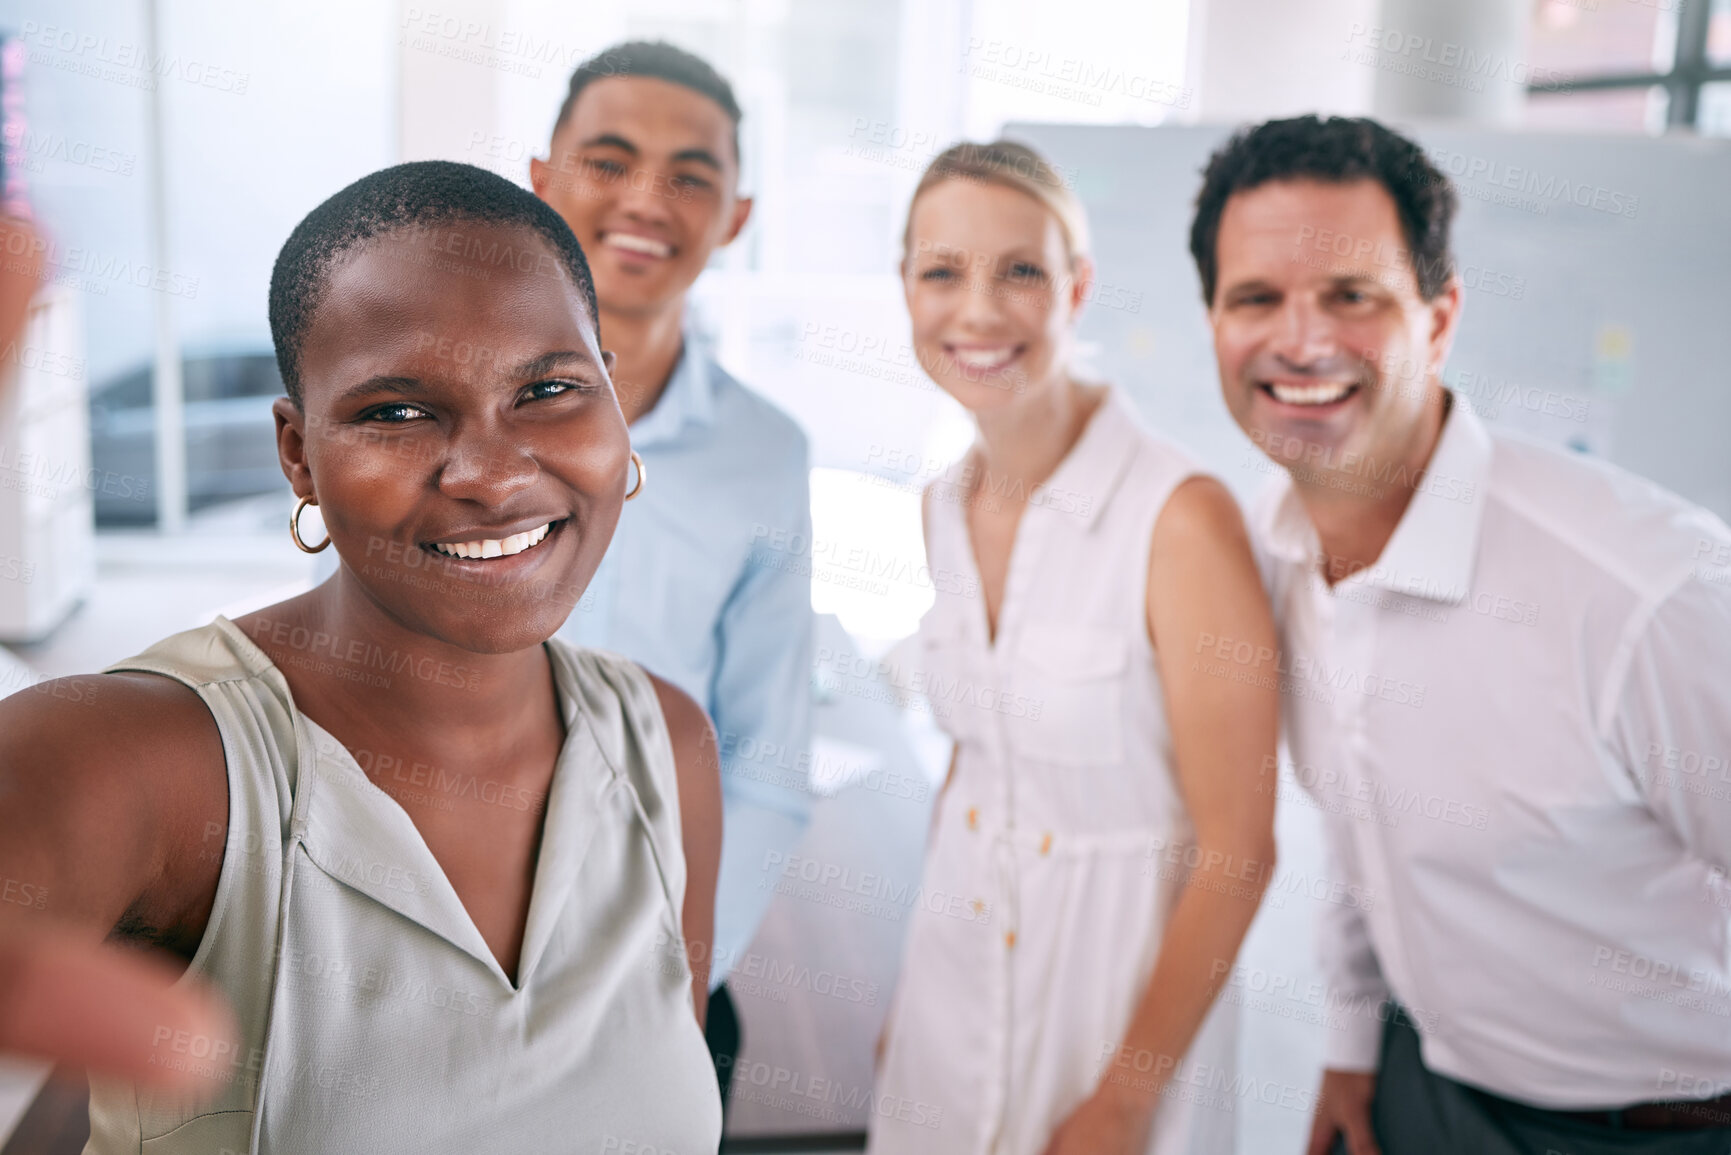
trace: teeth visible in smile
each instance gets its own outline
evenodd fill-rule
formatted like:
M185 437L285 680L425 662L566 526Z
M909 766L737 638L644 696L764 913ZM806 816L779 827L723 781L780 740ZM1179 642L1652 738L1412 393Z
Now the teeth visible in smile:
M953 355L957 363L963 367L971 370L988 371L999 368L1007 364L1014 358L1016 351L1013 345L990 349L956 349Z
M532 547L546 538L551 529L552 523L547 523L533 530L513 535L503 539L485 539L471 542L448 544L433 544L432 549L448 556L467 559L484 559L515 555Z
M659 257L668 257L671 253L671 247L652 238L622 233L609 233L605 239L607 244L634 252Z
M1351 383L1335 382L1298 385L1270 383L1270 389L1275 398L1284 404L1316 406L1330 404L1344 398L1353 387Z

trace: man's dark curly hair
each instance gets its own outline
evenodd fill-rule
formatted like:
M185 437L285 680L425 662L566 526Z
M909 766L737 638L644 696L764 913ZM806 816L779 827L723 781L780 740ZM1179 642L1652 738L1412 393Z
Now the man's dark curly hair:
M611 77L630 76L658 79L682 86L705 96L722 108L732 124L735 160L740 157L738 130L742 112L730 83L706 61L667 42L638 40L621 43L608 48L580 64L570 78L566 97L559 110L554 127L554 136L564 126L584 89L593 82Z
M1422 299L1433 300L1453 277L1454 263L1448 238L1458 200L1449 180L1432 164L1417 144L1368 118L1317 117L1309 115L1242 128L1209 158L1190 233L1190 249L1200 274L1204 303L1211 306L1217 286L1217 242L1221 218L1230 196L1276 181L1311 180L1339 183L1368 179L1380 183L1394 200Z
M591 325L598 323L598 305L589 266L577 240L565 221L542 200L504 178L475 166L445 161L421 161L397 165L365 176L326 200L306 216L291 233L275 262L269 292L269 322L281 376L290 399L299 407L302 401L300 352L335 265L381 237L400 230L467 222L524 229L539 235L584 299ZM421 276L419 269L404 268L404 278Z

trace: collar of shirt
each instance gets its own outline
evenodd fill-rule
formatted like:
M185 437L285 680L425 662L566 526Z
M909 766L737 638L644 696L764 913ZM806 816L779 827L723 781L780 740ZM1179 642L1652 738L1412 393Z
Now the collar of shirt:
M706 427L713 425L716 418L715 392L709 351L700 340L688 331L683 337L681 352L666 386L654 406L629 427L633 447L640 449L675 441L687 425Z
M1336 584L1340 586L1364 586L1453 605L1462 601L1470 587L1478 552L1493 449L1490 433L1468 404L1455 397L1434 452L1395 531L1375 563ZM1316 567L1321 551L1317 536L1288 473L1282 473L1266 506L1262 525L1264 541L1272 554L1309 571ZM1406 484L1408 478L1371 476L1369 484Z
M1088 420L1076 442L1047 479L1026 494L1031 507L1052 509L1084 528L1094 524L1126 475L1137 450L1137 432L1141 424L1137 411L1120 388L1113 386ZM960 512L969 497L991 497L994 483L984 472L977 443L944 470L939 481L949 487L954 499L934 504L943 510Z

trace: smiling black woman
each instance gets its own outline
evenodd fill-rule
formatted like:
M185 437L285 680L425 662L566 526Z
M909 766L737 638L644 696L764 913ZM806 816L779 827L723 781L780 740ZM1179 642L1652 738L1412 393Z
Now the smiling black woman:
M172 637L65 694L19 694L0 704L0 875L29 879L49 898L40 915L0 911L3 935L115 936L164 950L233 1006L238 1041L165 1026L153 1030L149 1066L206 1077L202 1096L97 1080L92 1093L92 1150L397 1151L715 1149L721 1112L700 1025L711 926L720 837L717 757L708 720L687 696L622 659L552 641L599 564L631 488L642 486L599 340L589 268L567 225L537 198L478 168L427 161L375 172L319 206L289 237L272 278L271 325L289 397L276 404L279 458L302 507L317 504L342 565L334 578L295 599Z

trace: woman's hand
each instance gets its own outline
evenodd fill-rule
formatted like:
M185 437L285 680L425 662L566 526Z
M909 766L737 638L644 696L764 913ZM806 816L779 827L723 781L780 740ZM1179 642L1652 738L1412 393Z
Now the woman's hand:
M233 1054L235 1032L232 1016L220 999L204 990L174 986L174 969L144 956L130 957L58 927L22 925L11 919L0 926L0 1051L79 1065L98 1073L168 1090L195 1090L208 1084L191 1063L175 1061L188 1053ZM211 1068L226 1073L226 1065L213 1064Z
M1154 1103L1145 1097L1125 1092L1108 1081L1100 1086L1061 1123L1044 1149L1044 1155L1141 1155L1146 1149L1152 1127Z
M9 344L21 334L29 305L42 280L44 269L44 245L29 223L0 216L0 244L11 258L0 264L0 344Z

